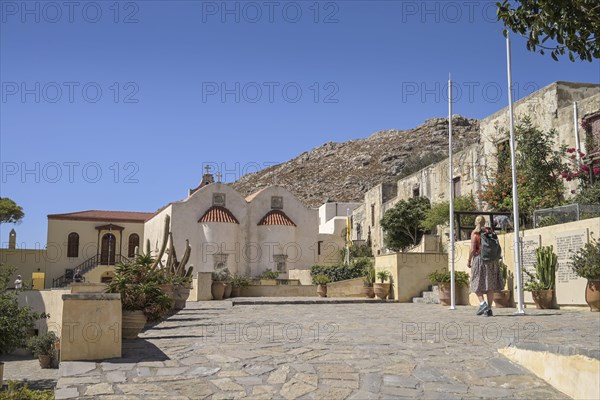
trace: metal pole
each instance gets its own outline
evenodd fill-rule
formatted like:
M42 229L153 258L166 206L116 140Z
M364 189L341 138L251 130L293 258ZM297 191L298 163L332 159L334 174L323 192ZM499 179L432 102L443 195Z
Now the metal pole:
M514 233L514 253L515 273L517 281L517 294L518 302L516 314L521 315L525 314L523 307L522 270L521 272L521 251L519 229L519 214L518 199L517 182L516 159L516 153L514 129L513 104L512 97L512 71L511 60L510 39L507 33L506 43L507 59L508 85L509 115L510 129L511 168L512 176L513 217Z
M453 161L452 138L452 85L451 76L449 73L448 89L449 97L449 101L448 105L449 115L448 119L449 123L449 169L448 173L449 177L448 184L449 182L449 190L450 194L449 199L450 229L450 243L449 254L451 278L451 303L450 310L455 310L455 277L454 242L454 206L453 201L454 197L453 176Z

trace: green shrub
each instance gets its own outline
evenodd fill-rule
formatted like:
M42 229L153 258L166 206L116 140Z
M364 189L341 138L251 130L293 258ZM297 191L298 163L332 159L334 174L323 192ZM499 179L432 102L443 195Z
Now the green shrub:
M444 270L440 271L436 270L428 275L428 278L432 284L449 283L451 282L451 272L448 270ZM455 271L455 282L458 287L464 287L469 286L470 281L470 277L468 273L463 271Z
M279 276L279 272L275 271L273 271L270 269L266 269L263 273L259 275L259 279L263 279L267 280L268 279L277 279Z
M50 331L46 333L38 336L34 336L28 339L27 344L27 348L33 353L34 357L38 357L43 355L47 355L54 356L55 351L54 347L55 343L58 339L54 332Z
M18 306L18 298L14 291L7 291L6 289L9 281L16 268L0 264L0 355L9 353L20 347L24 347L29 331L35 328L35 323L38 319L48 317L46 313L39 314L35 312L28 306L22 307Z
M593 240L587 244L582 248L571 256L572 268L575 273L580 277L590 280L600 280L600 240Z
M8 387L6 391L0 391L0 400L54 400L55 396L53 390L33 390L29 389L27 385L14 381L8 381Z
M390 272L388 271L380 271L376 273L377 279L381 282L379 283L383 283L389 280L391 276Z
M359 278L367 275L368 269L372 267L373 261L368 258L360 258L351 261L350 265L337 265L331 266L315 265L311 267L311 276L314 282L314 277L318 275L323 274L329 277L331 282L335 282L345 280Z
M324 285L330 282L331 281L329 277L327 275L323 274L319 274L314 277L313 280L314 283L320 285Z

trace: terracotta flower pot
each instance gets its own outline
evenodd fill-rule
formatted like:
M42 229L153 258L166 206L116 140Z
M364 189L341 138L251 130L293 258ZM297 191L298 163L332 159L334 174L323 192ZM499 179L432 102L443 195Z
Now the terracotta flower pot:
M213 297L214 300L222 300L224 295L225 287L224 282L217 281L213 281L211 287L211 293Z
M231 297L232 287L233 286L229 283L225 283L223 299L226 299Z
M390 289L390 283L374 283L373 286L374 293L376 298L380 300L384 300L388 297Z
M321 284L317 285L317 293L319 297L327 297L327 285L319 285Z
M175 307L175 299L176 295L175 292L176 290L175 285L171 284L161 284L157 286L172 300L171 310Z
M507 308L512 307L511 296L511 291L509 290L502 290L494 293L494 305L498 308Z
M50 355L40 355L39 354L38 359L40 366L42 369L46 369L51 367L52 360L52 356Z
M590 311L599 312L600 310L600 280L588 280L585 297L587 303L590 307Z
M551 289L549 290L532 291L532 297L538 309L553 309L554 307L553 303L554 295L554 290Z
M240 296L241 288L236 286L237 287L232 287L231 296L232 297L238 297Z
M363 288L363 292L367 298L371 298L371 299L375 297L375 293L373 287L371 286L364 286Z
M182 285L178 285L176 286L175 295L174 307L176 310L180 310L185 308L186 302L189 296L190 292L190 288L186 287Z
M448 282L446 283L438 283L439 297L440 304L443 306L450 306L451 304L451 290L450 283Z
M147 321L147 319L143 312L144 311L127 311L123 310L122 315L122 339L135 339L144 327Z

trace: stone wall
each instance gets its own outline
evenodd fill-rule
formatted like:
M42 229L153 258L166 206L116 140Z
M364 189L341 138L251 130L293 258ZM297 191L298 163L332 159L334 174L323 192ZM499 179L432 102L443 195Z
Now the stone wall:
M555 253L559 256L556 280L556 298L558 305L569 306L585 306L585 288L587 280L575 276L571 271L568 259L569 250L575 251L589 241L591 236L595 238L600 238L600 218L589 219L529 230L521 231L522 243L522 268L534 272L535 249L540 246L552 245ZM498 235L503 252L503 259L512 274L514 274L514 233ZM455 270L470 272L467 265L470 241L456 242L455 259ZM528 304L533 304L530 292L524 292L524 301ZM475 306L478 302L475 294L470 294L470 303ZM527 281L524 273L523 284ZM517 294L515 290L514 297L517 301ZM516 277L513 283L516 287Z
M395 253L387 255L379 256L375 258L375 266L376 272L385 270L391 273L393 285L393 298L400 302L410 302L412 298L420 296L422 292L428 290L430 283L427 275L433 271L447 269L448 265L447 255L440 253Z

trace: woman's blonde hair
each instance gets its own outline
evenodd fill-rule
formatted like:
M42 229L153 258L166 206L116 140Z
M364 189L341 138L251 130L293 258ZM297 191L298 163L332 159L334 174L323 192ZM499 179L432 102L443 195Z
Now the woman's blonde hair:
M485 225L485 217L480 215L481 216L477 216L475 220L475 227L474 232L476 233L480 233L482 229Z

